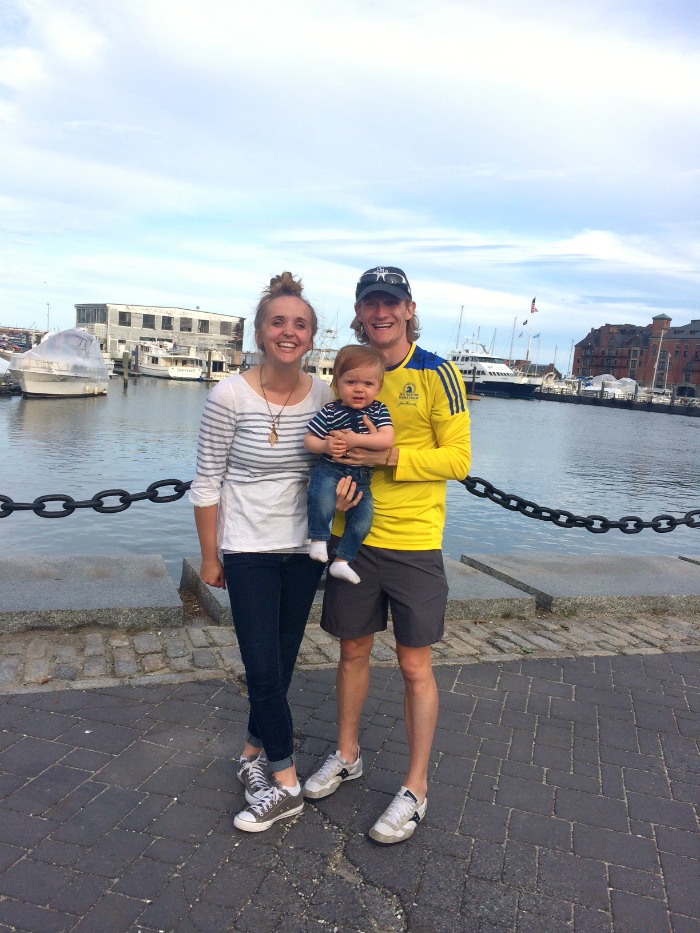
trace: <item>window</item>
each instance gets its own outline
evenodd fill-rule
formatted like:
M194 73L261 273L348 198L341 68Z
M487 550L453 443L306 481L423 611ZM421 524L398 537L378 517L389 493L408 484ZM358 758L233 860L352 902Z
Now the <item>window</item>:
M142 326L146 329L155 329L156 325L155 316L154 314L143 314L143 322Z
M223 320L220 324L220 335L225 336L232 336L232 322L223 322Z
M118 325L131 327L131 313L124 311L119 311Z
M76 307L76 322L79 324L93 324L98 323L103 324L107 324L107 313L105 308Z
M192 318L180 318L180 328L179 328L181 332L192 332Z
M209 334L209 320L198 320L198 333L203 334Z
M173 317L167 316L162 316L161 321L161 328L164 330L173 330Z

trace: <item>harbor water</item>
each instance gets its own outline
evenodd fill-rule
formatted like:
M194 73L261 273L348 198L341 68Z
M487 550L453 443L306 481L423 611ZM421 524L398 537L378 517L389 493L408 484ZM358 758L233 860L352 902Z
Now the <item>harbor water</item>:
M470 403L473 453L471 475L544 506L616 519L635 514L646 520L665 512L679 517L700 505L700 420L653 413L561 405L545 401L484 398ZM201 383L179 383L141 377L124 386L121 380L112 378L107 397L79 399L29 399L0 395L0 494L19 502L30 502L44 494L67 494L78 500L90 499L100 490L120 488L130 493L143 492L151 482L167 479L190 480L194 473L199 417L209 387ZM44 519L31 512L18 512L0 520L0 554L18 556L65 554L162 554L174 579L178 582L183 557L199 553L191 507L186 496L176 503L138 502L122 513L105 515L83 508L64 518ZM637 555L641 554L700 555L700 530L679 528L665 535L648 530L630 536L615 530L597 535L582 529L564 529L510 511L472 495L459 482L448 483L448 515L443 548L446 555L510 552Z

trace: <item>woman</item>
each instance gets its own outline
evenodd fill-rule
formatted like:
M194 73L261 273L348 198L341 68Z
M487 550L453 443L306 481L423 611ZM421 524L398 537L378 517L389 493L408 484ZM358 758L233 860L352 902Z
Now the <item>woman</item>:
M254 323L256 344L263 355L263 364L217 383L207 398L200 429L196 475L190 490L202 555L201 578L211 586L228 588L234 625L246 673L250 707L248 732L237 771L249 806L234 817L235 827L252 833L267 830L275 821L301 813L303 801L293 759L293 728L287 693L306 623L323 566L309 558L306 537L306 493L309 471L315 457L304 449L303 440L308 419L334 397L329 385L299 369L303 356L310 350L318 326L315 311L303 296L301 280L286 272L273 278L259 300Z

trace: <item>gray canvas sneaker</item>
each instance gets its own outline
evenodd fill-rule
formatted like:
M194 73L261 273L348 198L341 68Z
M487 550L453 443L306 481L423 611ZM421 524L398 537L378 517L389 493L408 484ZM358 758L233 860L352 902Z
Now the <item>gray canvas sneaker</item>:
M333 793L343 781L353 780L362 776L363 768L361 756L358 748L358 756L354 763L347 762L337 751L328 757L322 766L307 779L303 786L303 796L309 799L321 799Z
M257 755L252 755L247 758L240 758L237 774L239 781L244 785L246 802L251 804L262 798L268 792L271 785L271 780L268 769L268 761L263 750Z
M369 837L375 842L386 845L402 842L410 837L418 824L424 816L427 809L427 798L419 805L416 797L408 788L402 786L392 802L379 819L369 831Z
M234 817L234 824L237 828L247 832L261 832L271 827L276 821L298 815L304 808L304 799L301 793L294 795L272 778L270 787L266 795L249 806Z

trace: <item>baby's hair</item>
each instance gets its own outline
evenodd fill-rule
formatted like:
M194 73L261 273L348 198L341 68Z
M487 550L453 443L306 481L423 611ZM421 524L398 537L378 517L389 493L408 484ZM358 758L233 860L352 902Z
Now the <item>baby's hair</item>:
M337 380L343 376L347 371L363 367L376 367L379 373L380 387L383 382L385 367L381 354L375 349L370 346L352 344L342 347L338 352L334 361L333 374L333 384L337 387Z
M267 309L270 303L276 299L283 296L297 297L305 303L310 311L312 336L316 335L318 328L318 321L316 313L313 307L303 294L303 284L300 277L295 278L291 272L285 271L279 275L272 277L268 286L263 290L255 312L254 325L255 331L259 331L262 326ZM263 348L258 344L259 349Z

